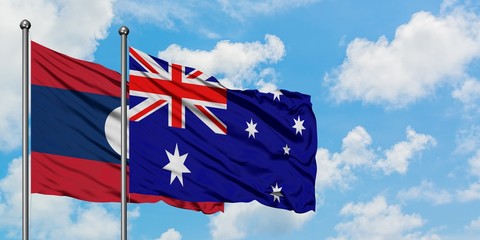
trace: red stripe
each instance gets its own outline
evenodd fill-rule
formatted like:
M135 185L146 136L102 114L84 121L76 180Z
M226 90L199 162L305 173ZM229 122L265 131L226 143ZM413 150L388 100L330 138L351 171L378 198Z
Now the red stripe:
M194 79L203 74L202 73L202 72L198 70L194 72L187 77L187 78L192 79Z
M120 202L120 190L121 168L120 164L116 164L56 155L36 152L31 152L31 192L50 195L67 196L82 200L94 202ZM207 214L211 214L219 211L223 211L224 207L224 203L208 202L187 202L160 196L154 196L138 194L129 194L129 202L134 203L151 203L163 201L173 206L186 209L201 211Z
M208 117L208 119L216 125L222 132L226 134L227 132L227 128L212 115L211 116L210 112L205 109L206 108L200 105L195 105L195 107L201 111L204 115Z
M32 41L31 44L31 80L32 85L37 85L57 88L97 94L119 97L121 96L121 87L120 89L121 78L120 74L101 65L94 63L73 58L64 54L57 52Z
M162 100L162 99L155 102L141 111L136 114L130 118L130 120L135 121L136 121L140 118L152 111L159 106L166 102L166 100Z
M154 79L131 75L130 76L130 82L129 84L130 90L135 91L145 92L157 94L161 94L171 96L178 96L183 98L213 102L226 104L226 100L227 90L223 88L216 88L192 84L186 83L176 83L171 81Z
M176 92L178 93L171 92L175 94L171 94L172 100L172 111L171 115L170 115L172 119L171 124L172 122L172 127L181 128L182 128L183 124L182 117L183 113L182 102L183 95L181 93L183 92ZM182 66L177 64L172 64L171 66L172 72L172 83L177 86L183 87L182 82L182 74L183 76Z
M147 67L148 70L153 73L158 73L154 68L139 55L134 49L130 47L129 50L130 50L130 54L133 55L135 59L136 59L146 67Z

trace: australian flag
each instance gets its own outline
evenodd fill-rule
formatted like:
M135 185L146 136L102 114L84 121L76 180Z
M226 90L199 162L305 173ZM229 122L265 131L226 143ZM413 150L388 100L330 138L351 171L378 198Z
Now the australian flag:
M300 213L315 210L315 188L316 166L315 155L317 147L316 122L309 96L299 93L280 90L270 93L262 93L256 90L230 90L221 85L216 78L208 75L197 69L164 61L130 47L129 120L130 128L130 191L143 194L166 196L186 201L247 202L255 200L267 206L291 210Z

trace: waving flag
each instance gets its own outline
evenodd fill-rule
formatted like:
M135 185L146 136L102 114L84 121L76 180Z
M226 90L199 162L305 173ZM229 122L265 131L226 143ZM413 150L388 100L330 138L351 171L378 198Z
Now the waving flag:
M121 171L119 150L120 144L120 75L116 72L97 64L72 58L32 42L32 84L31 88L32 96L31 150L32 172L32 192L53 195L68 196L83 200L97 202L120 202L120 177ZM156 202L162 200L171 205L187 209L200 210L206 213L212 213L223 210L223 203L195 203L177 200L165 197L136 194L128 194L129 202Z
M188 201L248 202L255 200L267 206L291 210L301 213L315 209L315 200L314 187L316 172L315 152L317 148L316 121L312 110L309 96L302 94L283 90L272 93L262 93L255 90L242 91L226 89L214 78L197 69L167 62L130 47L130 165L131 169L130 182L131 192L146 194L167 196Z

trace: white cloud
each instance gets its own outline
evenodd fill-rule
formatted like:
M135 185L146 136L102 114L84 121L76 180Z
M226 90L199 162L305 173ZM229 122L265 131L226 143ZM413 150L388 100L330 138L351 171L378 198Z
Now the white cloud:
M392 108L405 106L434 93L437 87L450 80L455 81L464 79L466 68L473 59L480 57L480 17L473 13L467 12L461 9L454 9L439 16L435 16L427 12L419 12L414 14L409 22L398 27L393 40L389 42L386 37L382 36L375 42L360 38L356 38L348 45L346 58L341 66L325 76L325 80L331 84L331 95L336 101L360 100L366 103L380 104Z
M360 167L371 166L376 156L374 152L369 147L372 141L371 137L363 127L357 126L348 133L346 137L342 141L342 152L330 154L328 150L323 148L318 150L316 156L317 164L317 168L323 171L317 171L316 189L319 191L327 187L337 185L342 188L347 188L350 182L356 179L352 172L353 168Z
M473 220L466 226L465 227L466 232L470 232L469 233L475 232L480 234L480 217L478 218Z
M116 214L113 214L100 204L86 204L82 205L77 201L71 198L33 194L31 198L31 218L30 229L32 238L39 239L99 239L118 239L120 230L120 224ZM22 201L21 182L21 158L13 160L10 164L6 177L0 180L0 222L0 228L6 230L10 236L19 236L21 229L21 205Z
M462 129L458 131L456 137L455 141L457 146L456 147L455 152L458 153L468 154L469 153L474 152L478 149L480 149L480 126L476 125L473 125L468 128Z
M31 39L62 52L78 58L92 59L99 40L105 38L113 16L112 7L113 0L93 0L83 1L69 0L65 1L45 0L34 1L22 0L2 0L0 4L0 29L2 29L2 43L0 47L0 56L8 56L1 59L2 73L0 93L4 100L0 107L0 150L10 150L20 145L21 140L20 136L21 108L21 32L19 25L21 20L28 19L32 24L30 31Z
M132 209L127 211L127 217L130 219L136 219L140 217L140 207L136 206Z
M259 15L273 15L277 13L308 5L320 0L280 0L236 1L224 0L210 1L188 0L179 1L157 0L116 0L115 9L115 13L120 16L121 21L127 21L130 17L142 23L147 23L156 25L162 28L174 31L185 31L195 32L203 37L211 39L217 39L222 38L222 35L238 35L234 32L242 31L245 27L244 23ZM210 14L201 14L206 12Z
M273 14L277 12L287 10L298 7L304 6L318 1L320 0L260 0L262 1L254 0L239 1L231 0L216 0L221 4L224 11L232 17L241 21L244 21L246 17L258 15L268 15Z
M450 233L448 233L442 234L442 238L440 239L451 240L455 240L459 239L464 240L478 240L480 235L480 217L477 218L472 220L462 228L457 229L454 231L450 231Z
M174 29L178 22L185 23L191 22L195 16L195 12L185 6L186 5L199 5L194 1L186 1L190 3L162 0L145 0L141 1L123 0L118 0L115 6L115 11L122 16L132 16L140 22L144 22L153 23L167 29Z
M6 47L11 53L18 53L13 55L19 55L21 33L19 24L22 19L28 19L32 24L30 31L32 40L39 42L56 50L72 56L78 58L91 60L98 44L98 40L104 39L107 34L107 30L110 25L113 18L113 13L112 6L113 0L89 0L83 1L67 0L63 1L43 0L33 2L25 0L18 1L14 0L7 0L1 2L0 13L0 26L8 31L6 39L13 44ZM19 47L12 48L11 45ZM10 34L15 37L9 37Z
M452 96L462 102L467 110L476 110L479 102L480 100L480 81L470 78L463 82L463 83L460 88L456 89L452 92Z
M182 235L177 231L173 228L171 228L166 231L167 232L162 233L160 237L155 240L180 240L182 239Z
M21 158L17 158L12 161L9 166L7 176L0 180L0 216L2 216L0 219L0 225L2 228L9 227L14 227L16 228L21 227L21 219L22 199L22 195L21 188L22 190L21 173L22 167Z
M250 235L269 234L268 236L285 234L299 229L308 221L314 217L315 213L311 211L303 214L299 214L289 211L264 206L255 201L248 203L244 203L226 204L224 213L220 213L210 217L209 227L213 239L229 240L244 239Z
M245 84L253 84L261 81L273 83L276 79L274 70L260 67L263 64L275 63L281 60L285 53L285 47L281 39L274 35L265 35L265 44L259 42L235 43L226 40L218 42L214 48L210 51L198 50L192 50L173 44L163 51L159 52L159 57L168 61L180 63L197 68L216 77L228 86L241 87Z
M353 167L365 165L370 165L374 161L375 157L375 153L370 149L368 149L372 142L371 136L367 132L363 127L357 126L347 134L347 135L342 141L342 151L339 156L346 164Z
M475 176L479 177L480 179L480 150L477 150L476 154L473 156L468 160L470 168L471 173Z
M435 140L431 135L420 134L416 133L411 127L407 127L406 132L407 140L397 143L383 153L384 157L371 147L372 139L366 130L362 126L357 126L348 133L346 137L342 140L342 152L332 154L326 149L318 149L316 156L318 169L322 169L321 174L317 174L317 180L316 187L318 192L327 187L338 186L344 188L348 188L349 183L356 179L353 170L359 168L363 168L373 170L382 170L384 174L388 175L393 172L397 172L404 175L407 172L410 161L416 156L429 147L435 145Z
M438 240L445 239L439 235L435 233L429 233L423 234L419 232L414 233L408 234L402 239L405 240Z
M441 2L440 10L443 14L444 13L450 10L456 8L454 7L458 5L457 4L458 0L443 0L442 4Z
M408 168L409 162L414 156L418 154L422 151L431 146L435 146L436 142L434 138L429 135L419 134L414 131L411 127L407 127L406 133L407 137L407 141L403 141L396 144L391 148L387 150L385 154L387 158L379 160L376 164L376 168L382 169L387 175L395 171L402 174L405 174Z
M208 29L208 23L211 16L199 14L199 12L208 12L212 15L216 16L220 16L230 23L243 23L248 19L260 15L272 15L281 12L308 5L320 1L318 0L253 0L237 1L225 0L209 1L185 0L180 2L164 0L117 0L115 8L115 12L124 18L133 17L141 22L151 23L167 29L177 29L182 25L188 26L188 29L194 29L208 38L219 38L218 34ZM213 17L217 24L219 26L218 17ZM231 18L233 19L225 19L225 14Z
M117 217L99 204L89 204L85 206L81 206L71 202L74 200L64 197L55 197L38 195L33 197L32 215L38 215L31 224L32 228L32 236L38 236L43 239L92 239L118 239L120 231L120 223ZM41 213L37 213L35 209L36 204L43 207L46 205L51 205L50 209ZM65 204L63 213L56 206ZM62 219L65 221L58 221Z
M473 156L468 160L468 170L472 175L477 177L478 178L477 182L475 182L471 183L469 187L466 189L461 190L457 190L457 196L458 200L462 202L466 202L480 200L480 150L477 150Z
M136 206L131 209L127 209L127 231L129 231L133 228L134 224L134 220L139 218L141 214L140 213L140 207L138 206ZM129 208L133 205L131 205L127 208Z
M337 224L334 229L338 232L337 237L329 239L367 239L371 240L382 239L426 239L417 232L412 232L413 230L423 226L425 224L425 220L417 214L403 214L399 205L389 205L383 196L377 196L372 201L365 203L348 203L340 210L340 215L353 218L351 220ZM429 234L433 239L438 236Z
M457 197L461 202L465 202L477 200L480 200L480 182L475 182L470 185L468 189L462 190L457 190Z
M349 183L353 181L355 177L351 171L351 168L347 165L345 165L341 158L337 157L331 157L327 149L322 148L317 150L316 157L317 165L317 169L321 169L321 171L317 171L316 182L315 186L317 191L319 192L328 187L338 186L341 188L348 188Z
M397 193L397 198L402 201L417 200L422 200L426 201L431 202L435 205L439 205L449 203L453 200L451 196L446 190L436 190L434 184L428 181L422 181L419 186L412 187L408 189L403 189Z

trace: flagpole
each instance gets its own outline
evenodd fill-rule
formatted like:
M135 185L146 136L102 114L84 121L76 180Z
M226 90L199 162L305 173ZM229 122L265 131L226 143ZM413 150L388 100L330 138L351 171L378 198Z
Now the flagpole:
M22 240L29 240L29 227L30 211L29 207L30 199L29 200L30 192L30 177L29 148L29 130L28 125L29 103L29 96L30 72L29 68L30 56L30 48L29 31L31 24L27 19L21 21L20 26L22 30Z
M126 180L127 170L127 104L127 99L126 95L127 91L127 37L129 30L126 26L122 26L119 30L119 33L121 37L121 240L127 240L127 184Z

